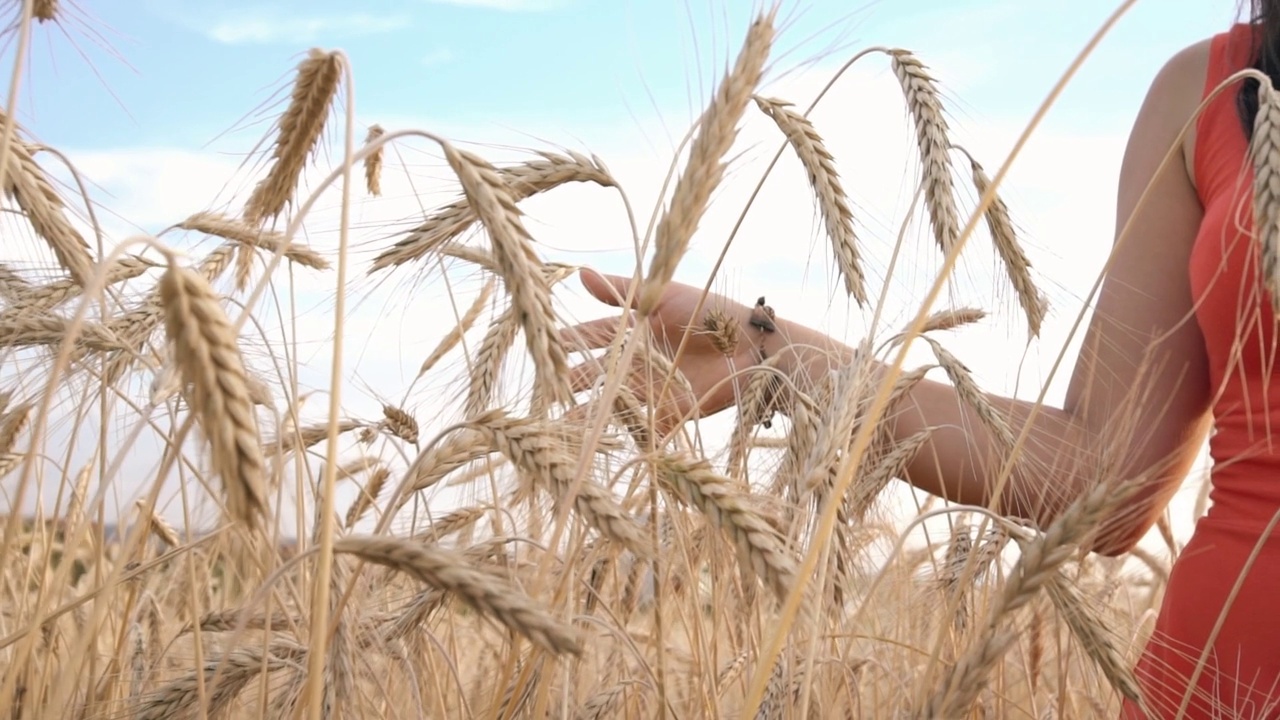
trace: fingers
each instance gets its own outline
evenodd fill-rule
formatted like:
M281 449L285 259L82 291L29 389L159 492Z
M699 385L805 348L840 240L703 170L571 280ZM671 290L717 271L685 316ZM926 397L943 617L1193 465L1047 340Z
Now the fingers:
M620 317L607 317L578 324L559 331L561 341L572 350L593 350L605 348L611 344L620 332L631 327L634 323L633 315L629 312Z
M580 278L586 290L598 300L615 307L623 307L631 284L631 278L614 275L606 275L584 267L580 272Z
M591 358L569 369L569 381L572 392L576 393L591 389L604 372L604 365L599 359Z

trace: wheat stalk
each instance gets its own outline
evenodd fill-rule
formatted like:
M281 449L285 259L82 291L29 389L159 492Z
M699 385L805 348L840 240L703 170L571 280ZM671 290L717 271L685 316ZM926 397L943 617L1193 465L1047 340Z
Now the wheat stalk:
M771 118L783 133L807 173L810 185L814 191L834 254L847 291L862 307L869 301L865 288L865 280L853 225L853 216L848 199L836 170L834 158L822 138L808 118L792 109L792 103L776 99L756 96L755 101L760 110Z
M290 104L278 122L278 132L273 151L273 164L265 177L256 185L245 206L244 215L249 224L257 224L266 219L280 214L291 199L309 154L314 150L321 136L332 103L339 89L342 72L342 59L338 52L327 53L313 48L298 66Z
M495 170L506 186L514 203L571 182L589 182L605 187L616 187L616 182L598 157L588 158L571 150L567 155L539 151L541 159ZM376 257L370 266L370 273L420 259L433 250L444 247L471 228L480 218L465 195L432 214L404 238Z
M1253 166L1253 196L1255 233L1259 237L1263 284L1270 296L1273 312L1280 313L1280 99L1269 81L1260 82L1258 93L1258 106L1249 147L1249 156Z
M319 270L326 270L331 266L320 254L307 247L287 241L283 233L253 226L242 220L228 217L209 211L204 211L192 215L174 227L190 230L235 241L245 246L257 247L272 253L281 252L286 259L303 266Z
M722 530L734 546L742 566L751 570L781 598L785 598L796 580L797 564L792 554L788 552L774 528L750 506L746 495L725 478L716 474L707 462L680 455L661 455L654 460L655 474L658 480L684 502L702 511L714 525Z
M994 245L1026 316L1031 334L1038 337L1047 311L1047 302L1035 286L1030 274L1031 265L1017 238L1008 208L999 194L994 194L984 216ZM985 194L991 186L991 180L977 160L971 157L970 162L974 186L979 196Z
M581 654L581 647L574 631L554 618L511 584L497 575L479 570L458 553L401 538L374 536L350 536L335 540L333 552L351 554L366 561L385 566L410 575L423 582L453 595L477 610L495 619L548 652Z
M458 151L445 143L444 152L447 160L458 177L468 201L489 233L502 278L511 297L512 309L525 337L535 370L535 387L548 394L553 402L568 402L572 396L567 380L568 370L567 356L555 328L556 324L549 285L541 268L541 263L531 245L531 240L520 219L520 213L506 183L491 165L474 154Z
M897 49L889 51L893 70L901 86L916 129L917 143L923 167L925 200L935 238L945 254L959 241L960 223L954 195L952 169L949 153L948 128L939 94L934 80L920 60L907 50Z
M383 144L366 156L364 162L364 170L367 190L370 195L378 196L382 195L381 182L381 176L385 146ZM370 127L364 143L368 145L385 135L385 131L380 125L375 124Z
M760 79L774 38L773 23L776 7L752 23L733 69L721 81L712 101L698 121L698 133L692 142L687 163L676 184L670 204L659 221L654 234L654 254L638 294L638 311L647 316L656 306L666 285L672 278L706 210L710 198L722 179L726 167L723 159L737 137L737 126Z
M173 346L174 357L184 382L192 386L190 402L193 412L197 414L211 445L213 467L222 479L229 513L233 518L249 527L255 527L257 517L265 513L265 462L245 370L233 327L209 283L197 273L187 268L174 265L160 278L159 293L164 309L167 335Z
M8 165L3 173L5 194L14 199L25 214L34 232L46 242L53 251L59 263L68 273L72 281L83 286L87 283L93 272L94 263L89 253L87 243L67 218L63 201L34 157L28 147L15 136L11 138L7 151ZM9 120L4 113L0 113L0 124Z

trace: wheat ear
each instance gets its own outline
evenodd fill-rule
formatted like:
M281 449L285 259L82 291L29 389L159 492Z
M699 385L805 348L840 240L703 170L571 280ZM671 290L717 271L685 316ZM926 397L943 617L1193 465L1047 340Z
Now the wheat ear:
M41 23L52 21L56 21L59 10L59 0L33 0L32 9L32 18Z
M528 477L538 481L560 505L569 501L568 495L575 486L575 460L568 450L568 442L558 437L555 426L535 420L510 417L500 411L490 411L473 419L477 429L493 438L494 447L503 453ZM572 500L572 506L581 517L607 537L642 557L650 557L652 553L647 534L635 520L627 514L608 490L584 478L580 483L576 483L577 491Z
M1136 703L1142 703L1140 687L1128 663L1120 653L1112 638L1112 633L1100 618L1090 611L1087 601L1074 584L1059 571L1054 573L1046 586L1046 591L1058 612L1081 644L1087 654L1095 661L1105 677L1122 696Z
M760 79L773 42L775 8L752 23L733 69L722 80L712 101L698 121L698 133L692 143L687 163L676 184L670 206L663 214L655 230L653 256L639 292L638 309L642 315L648 315L657 304L666 285L672 278L706 210L710 198L722 179L726 166L723 159L737 137L737 126Z
M654 460L657 479L680 500L702 511L733 543L742 566L751 570L781 598L785 598L795 582L797 569L795 558L787 551L775 529L751 507L746 495L730 481L714 472L708 463L685 456L663 455Z
M944 680L926 700L917 716L922 720L963 715L986 685L988 672L1017 637L1014 631L1000 627L1003 618L1024 606L1050 581L1057 569L1070 559L1078 543L1085 539L1107 512L1128 500L1141 484L1139 479L1120 482L1100 482L1070 505L1040 536L1022 544L1022 554L1010 573L1003 589L992 603L978 642L957 659Z
M339 89L342 72L341 55L337 52L326 53L314 47L298 67L290 104L278 122L278 132L273 153L274 162L266 177L256 185L246 204L244 214L247 221L256 225L263 220L280 214L291 199L309 154L314 150L321 136L332 103Z
M495 280L491 278L485 284L476 298L460 319L458 324L445 336L424 361L419 369L418 376L424 375L450 351L459 344L462 338L475 324L492 296L495 284Z
M319 270L326 270L331 266L320 254L305 246L288 242L282 232L268 230L252 226L242 220L226 217L210 211L193 214L175 227L233 240L247 246L255 246L269 252L275 253L283 245L282 255L288 260L304 266Z
M461 554L407 539L381 536L350 536L334 541L334 552L347 554L406 573L429 585L450 593L478 611L490 616L549 652L580 654L581 647L573 629L555 619L512 584L495 574L482 571Z
M998 192L993 197L984 216L995 248L1005 268L1008 277L1026 317L1031 335L1038 336L1047 311L1047 302L1035 286L1030 274L1031 265L1018 240L1008 208ZM976 192L981 196L987 192L991 185L991 180L976 159L970 158L972 177Z
M568 402L572 397L567 380L567 355L556 331L550 288L528 234L520 219L521 214L506 183L491 165L474 154L462 152L445 143L443 147L446 159L459 179L469 203L489 233L502 278L511 297L512 309L525 335L527 346L535 368L535 387L548 394L553 402Z
M847 291L863 307L869 301L865 288L865 280L853 225L853 214L835 166L835 161L822 138L808 118L792 109L792 103L776 99L756 96L755 101L758 107L775 122L800 160L817 199L831 245Z
M381 182L381 176L385 146L384 144L365 157L364 164L364 169L366 184L366 188L370 195L377 196L382 195ZM375 124L370 127L365 141L366 146L385 135L385 131L380 125Z
M15 134L10 140L8 148L8 166L4 175L4 192L13 198L24 212L35 233L45 241L53 251L59 263L77 284L86 285L93 272L94 263L89 253L87 243L67 218L63 201L25 143L21 142ZM0 111L0 123L8 119Z
M923 181L926 204L935 238L945 254L959 241L960 223L954 194L951 162L949 152L948 128L938 90L934 79L920 60L907 50L896 49L889 52L893 70L901 86L916 129L917 143L923 167Z
M1258 108L1249 147L1249 155L1253 165L1254 223L1260 246L1263 284L1270 296L1273 312L1280 313L1280 99L1269 81L1262 81L1258 90Z
M160 279L159 292L164 311L167 336L173 344L175 361L185 382L193 387L189 400L202 425L211 445L213 467L222 478L229 514L252 528L266 509L264 457L245 369L232 324L209 283L197 273L187 268L175 265L170 267Z
M576 152L570 152L566 155L540 151L541 159L503 168L496 171L507 186L513 201L517 202L571 182L589 182L605 187L614 187L617 183L599 158L588 158ZM443 247L472 227L480 218L465 196L435 212L402 239L376 257L370 266L370 273L419 259L435 249Z

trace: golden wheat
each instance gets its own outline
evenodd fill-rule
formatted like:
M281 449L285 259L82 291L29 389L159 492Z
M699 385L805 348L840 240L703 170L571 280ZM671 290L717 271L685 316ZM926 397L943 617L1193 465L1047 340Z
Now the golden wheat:
M370 195L377 196L382 195L381 182L381 175L385 145L379 147L365 158L364 165L366 188ZM370 144L385 135L385 130L378 124L370 125L365 141L366 145Z
M1254 221L1260 244L1262 281L1269 293L1274 311L1280 313L1280 98L1268 80L1259 84L1258 107L1249 148L1249 154L1253 167L1253 189Z
M589 182L605 187L616 187L616 182L599 159L570 151L565 155L542 151L538 153L542 159L496 170L514 203L571 182ZM373 259L369 272L396 266L425 257L429 252L444 247L471 228L480 218L468 199L464 197L439 209L402 239Z
M252 528L266 511L265 486L265 463L251 396L246 381L246 372L233 328L215 293L204 278L188 268L173 265L160 279L160 297L164 307L167 334L174 347L174 358L183 380L193 388L190 398L192 409L201 419L203 429L212 447L212 463L223 482L229 514L238 521Z
M952 169L949 152L949 132L936 82L921 61L908 50L896 49L890 52L892 68L902 88L916 131L918 148L923 168L923 184L926 202L934 235L943 252L949 252L959 239L960 223L954 195Z
M539 646L553 653L580 653L581 649L575 632L543 610L507 582L496 575L480 571L455 553L439 548L400 538L365 536L352 536L337 540L334 545L335 553L348 553L367 561L386 566L408 574L425 583L446 591L480 611L493 617Z
M853 216L850 205L835 167L835 161L822 138L807 117L791 109L792 103L758 96L754 98L758 107L775 122L785 135L807 173L810 184L814 191L846 290L861 306L869 302L865 287L865 279L856 236L853 227Z
M665 286L672 278L706 210L709 199L719 185L725 170L723 158L737 137L737 126L759 81L775 35L773 24L776 8L758 17L752 24L733 68L721 81L711 102L698 122L698 133L692 142L687 163L676 184L671 203L660 219L654 233L654 253L639 293L637 306L642 315L647 315L655 308Z
M342 73L342 60L339 53L312 49L299 66L289 106L278 122L278 130L273 149L273 163L266 177L257 184L245 205L244 216L249 223L255 224L283 212L292 197L308 156L315 148L320 138L333 101L339 89Z

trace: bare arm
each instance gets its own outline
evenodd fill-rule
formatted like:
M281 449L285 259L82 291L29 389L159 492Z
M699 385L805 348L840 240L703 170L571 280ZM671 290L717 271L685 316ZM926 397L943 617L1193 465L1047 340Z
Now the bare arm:
M1194 317L1187 264L1203 213L1181 152L1160 170L1159 166L1199 101L1206 55L1203 45L1180 53L1163 68L1149 91L1130 136L1121 171L1118 194L1117 236L1129 226L1107 273L1062 407L1033 408L1031 403L988 394L988 400L1006 415L1016 436L1030 422L1027 442L999 501L1000 511L1045 523L1103 475L1147 478L1137 499L1120 508L1107 520L1094 549L1108 555L1127 551L1148 530L1189 469L1207 429L1210 395L1203 339ZM966 504L988 504L1001 453L975 413L960 401L951 385L924 380L893 410L894 434L900 441L926 428L934 428L930 441L906 468L905 480L928 492ZM783 320L765 345L770 355L783 353L785 370L803 387L804 379L823 375L833 356L847 358L850 351L813 330Z

